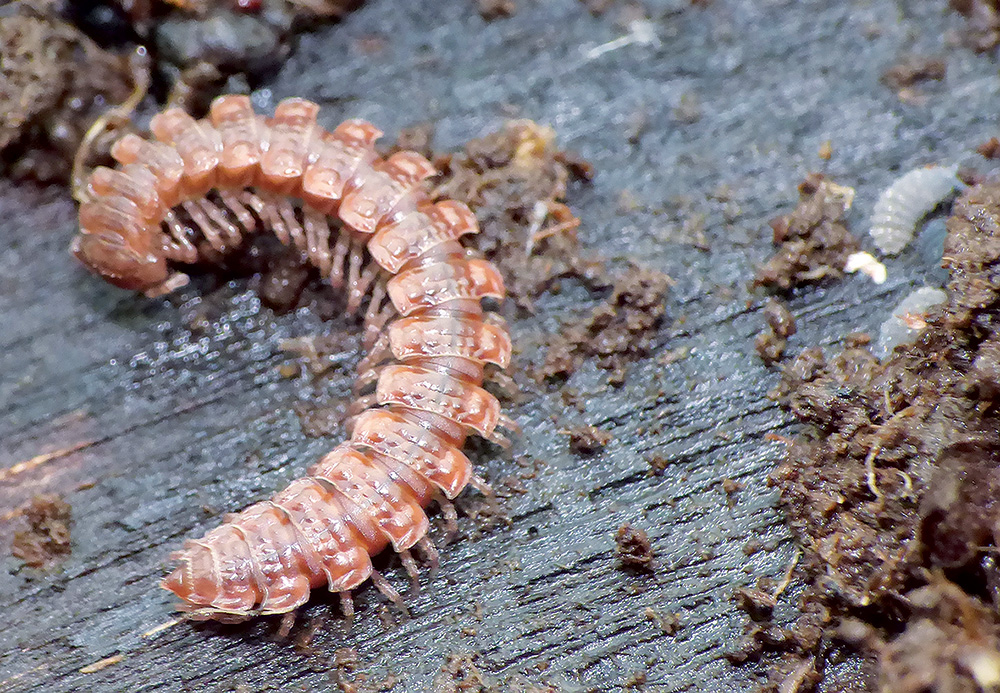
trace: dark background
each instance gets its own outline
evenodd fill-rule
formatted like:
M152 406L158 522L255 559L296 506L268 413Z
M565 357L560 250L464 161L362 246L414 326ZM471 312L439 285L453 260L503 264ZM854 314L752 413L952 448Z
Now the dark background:
M650 691L748 691L765 665L730 666L721 656L738 641L746 619L730 599L735 588L784 573L795 552L765 479L782 451L765 433L792 434L791 420L764 396L778 379L752 352L762 301L745 286L771 251L768 219L796 204L796 185L807 171L820 170L858 192L849 220L859 238L877 196L897 175L919 164L975 161L969 150L995 134L999 83L995 61L959 45L964 22L945 2L717 0L695 8L687 0L645 2L654 41L607 45L629 34L615 10L595 18L576 0L522 0L514 17L485 22L470 0L369 1L345 20L304 35L280 72L255 96L265 112L281 97L302 96L322 103L321 121L329 127L349 116L370 119L392 137L403 127L433 120L438 149L450 151L518 116L553 125L561 144L594 163L596 180L572 187L567 202L582 219L581 240L623 273L632 261L673 277L661 351L686 347L688 357L667 365L653 357L633 365L622 389L607 388L606 373L588 364L570 380L586 407L567 407L558 389L535 385L523 370L544 360L543 344L562 322L587 313L602 297L572 282L540 299L533 317L505 307L520 352L511 370L526 396L511 412L525 429L510 454L482 447L474 458L493 484L524 470L513 459L523 455L540 470L502 503L510 526L463 517L459 541L443 548L440 572L409 605L413 618L383 624L383 599L369 585L359 591L353 627L333 616L317 629L308 653L277 637L274 619L236 628L177 626L150 639L139 635L172 615L169 596L157 587L171 549L217 525L222 514L271 495L340 439L306 438L293 408L303 400L332 405L349 390L351 354L340 372L319 383L281 377L277 368L291 359L277 347L283 338L352 329L346 318L323 323L308 307L280 316L261 306L249 281L234 282L202 300L193 288L168 299L148 300L110 288L77 266L65 249L75 230L75 206L65 188L0 184L0 468L81 443L91 444L0 482L0 515L42 492L60 492L73 507L73 553L53 572L32 571L7 554L0 561L0 691L307 690L334 688L333 650L353 647L370 684L394 674L397 691L429 690L450 655L467 652L500 690L550 683L566 691L619 690L641 672ZM897 299L933 273L933 260L915 248L888 262L890 281L880 287L859 276L801 292L790 301L800 327L789 348L834 343L850 329L875 330ZM917 87L918 98L902 100L878 78L907 54L935 54L947 62L946 79ZM651 576L618 570L613 534L625 520L648 532L658 557ZM560 428L596 424L615 437L593 458L572 454ZM681 630L669 636L646 616L647 609L680 616ZM320 596L304 610L294 635L337 602ZM684 236L702 219L709 249L698 249ZM115 654L123 660L96 673L82 675L78 669ZM851 690L850 658L827 681ZM745 485L729 503L720 483L728 477ZM388 578L402 587L406 577L396 562L388 562ZM671 461L660 475L648 474L653 454ZM833 142L833 159L825 163L816 154L825 140ZM697 103L695 123L677 106ZM778 610L790 614L794 589Z

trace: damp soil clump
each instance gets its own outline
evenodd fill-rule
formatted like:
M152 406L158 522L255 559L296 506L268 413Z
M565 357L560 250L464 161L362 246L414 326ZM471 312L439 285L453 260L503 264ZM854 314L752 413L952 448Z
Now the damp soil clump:
M899 61L885 70L882 75L881 80L887 86L896 91L909 87L924 81L940 81L945 78L947 69L945 61L939 57L913 54L902 57Z
M772 297L765 305L763 311L766 327L755 339L754 345L757 352L766 365L772 365L783 358L788 338L795 333L797 328L794 317L784 303Z
M1000 43L1000 2L996 0L950 0L951 7L965 18L966 22L962 38L964 43L977 52L985 53L994 51Z
M536 372L536 377L541 380L560 382L566 380L589 359L594 359L598 367L609 371L609 383L618 386L624 383L628 365L651 355L657 346L657 336L666 314L665 298L672 279L659 271L639 270L630 273L615 282L610 296L594 308L588 316L564 325L560 333L550 340L544 363Z
M32 179L42 182L69 182L73 158L84 135L97 118L114 105L125 101L134 90L139 67L127 52L119 53L105 50L78 29L64 20L46 3L39 1L22 3L12 14L0 18L0 174L17 180Z
M434 156L433 161L442 174L433 192L434 198L447 198L467 203L479 220L480 232L473 242L498 268L505 279L509 296L525 311L534 311L533 300L553 288L561 278L574 278L595 290L606 289L611 283L601 258L581 250L576 234L580 221L564 202L571 181L587 181L595 174L589 163L555 146L555 130L528 120L516 120L508 123L498 131L471 141L459 153Z
M569 446L571 451L577 455L588 456L597 454L613 440L612 434L595 426L586 425L573 427L563 431L569 438Z
M499 131L469 142L460 153L430 156L441 173L431 196L463 201L476 213L481 231L471 242L502 272L509 296L522 311L535 312L534 301L546 292L559 292L561 280L574 280L602 299L589 315L566 325L548 341L545 363L532 370L536 380L561 382L570 376L588 359L595 359L599 367L612 372L609 379L615 385L623 383L628 363L650 356L665 315L665 296L672 281L664 273L632 268L623 272L609 269L603 256L582 248L575 234L580 222L564 201L573 183L587 183L595 174L590 164L576 155L557 148L554 130L529 120L510 121ZM417 132L417 141L429 149L423 125Z
M775 218L770 223L777 252L761 267L751 285L777 292L786 292L797 287L843 276L848 256L859 250L859 243L847 228L844 218L853 201L854 189L836 184L821 174L809 174L798 187L800 199L798 205L792 212Z
M71 506L56 495L47 494L37 496L14 512L13 522L22 527L14 532L11 548L12 555L31 568L42 569L50 567L69 554L71 550L71 536L70 532Z
M730 657L736 661L770 656L775 663L765 690L801 690L799 682L817 682L838 651L848 648L865 657L864 679L855 689L905 692L988 690L1000 680L1000 573L996 556L1000 529L1000 338L1000 184L993 182L972 187L959 198L947 223L944 264L950 271L947 302L932 309L916 342L898 346L882 363L869 352L866 340L850 334L840 352L830 357L817 348L808 348L784 369L780 385L771 395L805 424L803 435L785 440L786 456L772 476L789 524L804 552L793 577L800 585L797 620L786 628L771 621L770 608L744 607L751 618L743 643Z
M633 526L629 523L624 523L619 528L615 536L616 546L616 554L621 568L628 571L641 572L651 572L655 555L652 545L646 532Z

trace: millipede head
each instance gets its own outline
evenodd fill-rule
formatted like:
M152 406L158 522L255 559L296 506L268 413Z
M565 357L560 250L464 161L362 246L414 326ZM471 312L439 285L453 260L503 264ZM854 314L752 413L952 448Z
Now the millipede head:
M113 285L123 289L145 291L162 284L169 279L169 270L164 259L151 253L138 252L116 234L93 234L81 233L72 240L70 250L86 267Z

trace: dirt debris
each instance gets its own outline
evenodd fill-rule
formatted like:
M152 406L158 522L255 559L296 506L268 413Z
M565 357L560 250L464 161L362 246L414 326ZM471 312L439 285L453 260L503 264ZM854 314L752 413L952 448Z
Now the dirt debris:
M1000 158L1000 140L996 137L991 137L990 139L978 146L975 150L978 153L983 157L991 160Z
M610 283L601 260L580 250L575 233L580 221L563 202L570 180L586 180L594 174L590 165L573 154L561 151L555 145L555 132L528 119L508 122L500 131L469 142L461 153L440 155L432 159L443 175L432 195L437 198L448 198L466 202L476 213L482 230L474 242L488 259L495 263L507 282L508 295L523 309L533 311L532 299L557 286L559 278L573 278L596 290L605 289Z
M605 447L613 438L612 434L595 426L577 426L563 431L569 438L569 446L571 451L580 455L594 455Z
M891 89L899 93L906 89L911 89L916 85L928 81L941 81L945 78L947 69L945 61L939 57L920 55L908 55L901 58L893 65L884 71L881 78L882 82Z
M653 623L660 629L663 634L670 636L676 635L682 627L682 621L679 614L675 613L664 613L648 607L644 611L644 615L647 620Z
M28 566L34 568L48 568L71 552L70 532L71 506L56 495L38 495L15 512L14 522L21 524L24 528L14 532L11 550L13 556L21 560Z
M432 147L435 131L435 126L433 122L422 122L400 130L395 144L387 153L387 156L400 151L416 151L430 160L436 157Z
M624 381L628 364L651 355L656 345L656 336L666 313L665 297L672 280L664 273L648 270L630 272L615 283L611 296L595 308L589 316L567 325L550 341L544 364L536 372L536 377L545 380L566 380L588 359L595 358L598 367L610 371L609 382L613 385L621 385Z
M766 303L763 311L766 324L766 328L755 338L755 349L766 365L772 365L783 357L788 338L796 332L796 325L794 317L783 302L773 298Z
M606 12L615 4L617 0L579 0L592 15L599 16Z
M50 3L24 1L12 15L0 17L0 174L16 179L33 179L43 182L68 182L73 158L84 135L94 121L110 106L125 101L133 91L135 81L134 66L126 55L106 51L80 31L60 18Z
M646 460L650 468L647 474L651 476L663 475L662 474L670 464L672 460L661 454L654 454L647 457Z
M916 342L899 348L881 364L868 350L867 341L849 334L840 353L828 358L819 348L808 348L783 370L781 385L771 394L808 427L804 435L785 442L787 455L770 479L779 490L788 522L804 551L794 577L805 585L798 598L799 617L787 628L770 621L770 606L745 594L740 606L753 618L740 649L730 655L736 661L770 656L774 663L766 690L796 690L787 687L821 679L832 638L856 649L870 662L858 690L927 691L979 691L1000 683L1000 574L994 552L1000 532L1000 435L1000 386L1000 338L995 337L1000 299L1000 183L983 183L965 192L954 205L945 243L945 264L951 272L947 302L926 315L927 326Z
M499 690L492 681L476 664L474 655L466 653L455 653L447 657L445 664L434 681L434 690L438 693L490 693Z
M774 291L787 291L798 286L842 277L847 257L859 249L859 243L847 228L843 220L853 201L854 190L834 183L821 174L809 174L799 186L800 201L795 210L772 220L773 242L779 250L760 270L751 285Z
M964 42L975 51L983 53L993 51L1000 43L1000 4L995 0L950 0L951 7L967 19L963 38Z
M652 545L645 531L634 527L627 522L620 526L616 534L616 552L620 565L623 569L644 572L651 572L655 555Z
M488 21L498 19L511 17L517 12L517 4L512 0L477 0L478 10L481 16Z
M968 594L957 585L946 580L938 573L929 585L912 591L906 595L915 610L902 633L885 643L874 637L867 644L875 645L880 664L880 689L899 693L921 693L925 691L956 693L977 693L995 689L1000 682L1000 629L995 608Z

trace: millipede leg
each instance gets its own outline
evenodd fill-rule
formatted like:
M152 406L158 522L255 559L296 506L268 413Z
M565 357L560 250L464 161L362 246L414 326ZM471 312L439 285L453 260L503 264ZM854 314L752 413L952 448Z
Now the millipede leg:
M509 432L516 435L521 432L521 426L514 420L505 414L501 413L499 417L499 425Z
M409 612L401 596L381 574L377 571L373 570L371 574L371 578L373 583L380 592L388 599L403 613L409 617Z
M470 479L469 484L483 495L489 507L492 514L499 517L503 516L503 512L497 500L496 494L490 485L482 478L477 475L472 475Z
M353 622L355 612L353 598L350 591L341 591L339 594L341 609L348 626L350 626Z
M258 197L262 205L257 210L265 224L271 228L275 235L283 245L289 245L291 241L289 231L281 217L274 199L271 195Z
M214 225L202 210L195 202L189 200L180 204L188 214L199 230L212 248L221 253L225 251L226 246Z
M430 575L432 577L437 573L440 563L440 556L438 551L430 537L426 535L418 541L416 545L419 546L424 556L425 561L427 562Z
M239 228L228 219L220 208L205 198L202 198L197 201L198 206L215 225L216 229L221 230L227 237L227 241L230 246L238 246L242 241L242 234Z
M493 383L505 394L512 398L516 397L520 391L514 379L507 373L499 369L488 371L488 378Z
M372 322L376 317L381 306L386 296L386 287L385 282L376 282L373 288L369 303L363 322L367 332Z
M445 520L445 534L444 543L447 544L452 542L457 534L458 529L457 518L457 512L453 503L442 494L438 494L437 499L437 503Z
M331 268L331 258L329 242L330 229L328 223L324 217L307 210L304 219L304 226L306 234L308 248L307 252L310 259L322 275L328 275Z
M282 615L277 634L277 637L282 640L287 639L296 621L296 611L293 610Z
M308 253L308 249L305 232L302 226L295 217L295 211L288 199L283 197L278 200L277 209L289 232L293 245L303 253Z
M485 479L476 475L472 475L468 484L478 491L483 495L489 498L495 498L495 493L492 488Z
M348 263L347 288L348 293L347 312L352 315L357 313L364 293L358 289L361 276L361 270L363 262L363 246L361 247L356 243L352 243Z
M377 339L373 345L369 348L365 356L356 367L359 374L365 373L380 364L387 358L391 356L389 340L385 333L380 331Z
M197 261L198 257L197 249L187 237L187 231L177 218L173 210L169 210L164 217L164 221L171 236L175 242L169 245L168 250L168 258L187 264L192 264Z
M375 393L358 398L350 405L347 412L348 416L355 416L365 410L377 405L377 401Z
M386 302L379 311L366 326L366 331L364 338L363 345L367 348L377 337L383 333L383 329L388 321L392 319L397 314L394 305L390 302Z
M339 288L344 285L344 269L346 258L351 246L349 234L345 232L341 232L338 236L337 241L333 249L329 280L332 287Z
M220 199L225 206L236 218L246 233L253 233L256 229L257 223L254 216L238 198L236 194L222 189L219 193Z
M507 415L500 413L498 429L501 428L515 435L519 434L521 430L517 423ZM511 444L510 439L496 429L487 436L487 440L505 449L509 448Z
M412 554L409 550L401 550L399 554L401 562L406 570L410 580L410 587L407 596L412 598L418 594L420 590L419 575L419 568Z
M351 299L349 299L348 311L354 313L359 309L364 298L375 283L381 269L374 263L369 263L363 268L355 285L351 287ZM378 301L381 303L381 296Z
M512 445L511 440L501 433L496 430L494 430L485 438L490 442L506 450Z
M352 387L352 395L357 396L369 386L376 382L382 369L380 368L371 368L358 375Z

